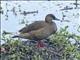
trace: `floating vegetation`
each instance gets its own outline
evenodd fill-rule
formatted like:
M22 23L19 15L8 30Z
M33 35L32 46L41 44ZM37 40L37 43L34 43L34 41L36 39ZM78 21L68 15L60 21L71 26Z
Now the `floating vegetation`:
M25 17L27 14L31 14L38 13L38 9L37 11L33 11L29 12L23 11L24 12L20 14L23 14Z

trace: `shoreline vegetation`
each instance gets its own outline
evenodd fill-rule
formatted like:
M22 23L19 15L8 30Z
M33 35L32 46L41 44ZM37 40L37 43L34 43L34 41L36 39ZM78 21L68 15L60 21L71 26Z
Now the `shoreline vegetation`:
M4 59L9 60L54 60L52 59L57 60L76 60L74 59L80 60L80 42L79 44L80 40L80 36L76 35L77 34L72 34L67 31L68 26L64 27L66 28L61 28L60 31L56 32L56 34L51 35L46 42L43 42L46 44L45 48L36 48L36 44L35 46L36 42L34 41L29 41L31 40L27 41L24 41L26 42L19 40L21 39L17 39L15 40L9 36L11 35L9 34L2 34L2 40L6 41L5 42L5 44L1 45L0 44L0 48L3 50L1 50L0 59L2 60L6 60ZM75 41L75 43L71 43L70 39L74 39Z

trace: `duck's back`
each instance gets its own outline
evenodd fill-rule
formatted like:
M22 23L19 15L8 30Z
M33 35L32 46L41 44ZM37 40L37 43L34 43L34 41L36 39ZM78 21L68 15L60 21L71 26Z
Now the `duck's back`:
M27 33L34 30L37 30L44 27L46 24L44 21L36 21L32 23L25 27L18 31L22 33Z

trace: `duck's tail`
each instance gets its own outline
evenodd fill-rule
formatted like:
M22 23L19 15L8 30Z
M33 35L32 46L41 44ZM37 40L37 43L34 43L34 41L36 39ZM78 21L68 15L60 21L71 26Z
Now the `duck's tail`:
M11 37L13 38L20 38L22 37L18 35L14 35L14 36Z
M30 38L30 34L26 33L22 34L18 34L13 36L12 38L20 38L29 39Z

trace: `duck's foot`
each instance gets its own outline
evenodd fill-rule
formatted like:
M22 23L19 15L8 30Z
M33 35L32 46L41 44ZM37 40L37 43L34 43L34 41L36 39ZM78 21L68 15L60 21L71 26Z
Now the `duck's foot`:
M37 48L41 48L45 47L44 41L43 43L40 39L37 43Z

